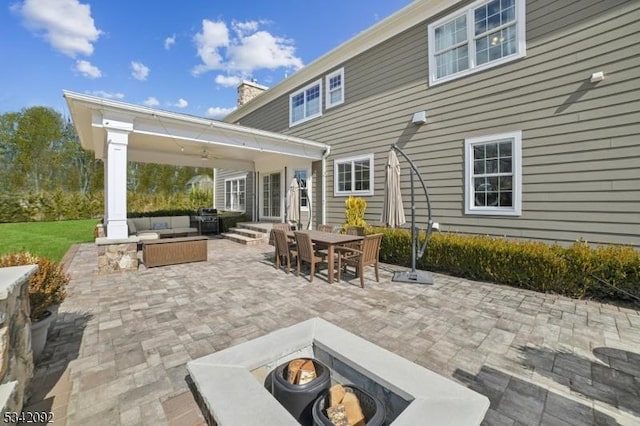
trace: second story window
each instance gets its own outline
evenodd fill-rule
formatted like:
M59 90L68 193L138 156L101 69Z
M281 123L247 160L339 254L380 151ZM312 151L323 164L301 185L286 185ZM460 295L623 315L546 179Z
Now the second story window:
M322 89L321 80L319 80L290 95L290 126L297 124L318 116L322 115L321 97Z
M446 81L525 56L526 47L525 38L525 0L479 0L464 8L428 26L429 56L429 74L430 85Z
M330 108L342 104L344 101L344 67L326 76L326 108Z

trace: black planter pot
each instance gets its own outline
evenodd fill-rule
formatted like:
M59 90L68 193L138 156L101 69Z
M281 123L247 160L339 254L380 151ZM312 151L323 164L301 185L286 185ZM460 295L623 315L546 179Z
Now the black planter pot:
M381 426L385 424L386 414L384 406L379 399L370 394L359 387L354 385L343 385L346 391L354 393L358 397L365 419L365 426ZM313 426L333 426L326 414L326 410L328 403L328 393L325 393L318 397L314 403L312 408Z
M312 360L315 368L317 377L313 381L300 385L291 384L285 379L287 378L289 361L277 367L273 372L271 379L271 391L273 395L288 412L302 425L311 425L312 421L312 408L314 401L322 394L327 392L331 385L329 368L317 360Z

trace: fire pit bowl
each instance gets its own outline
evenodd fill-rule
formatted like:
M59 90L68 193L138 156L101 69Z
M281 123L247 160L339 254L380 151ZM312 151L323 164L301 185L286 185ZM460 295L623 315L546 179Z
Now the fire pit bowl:
M384 425L386 415L384 406L380 400L357 386L353 385L343 385L344 389L348 392L354 393L358 398L363 413L365 418L365 426L379 426ZM312 410L313 421L314 426L333 426L326 414L326 410L328 403L328 395L325 393L316 399L313 405Z
M331 384L329 368L317 360L312 359L317 376L316 379L304 384L299 385L289 383L286 378L288 374L288 368L289 362L283 363L274 370L272 380L272 394L289 413L302 425L310 425L312 418L312 407L314 402L320 395L328 390Z

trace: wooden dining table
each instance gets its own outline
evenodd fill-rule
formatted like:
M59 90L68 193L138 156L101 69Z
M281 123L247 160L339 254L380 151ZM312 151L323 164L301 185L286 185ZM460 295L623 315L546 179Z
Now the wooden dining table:
M328 277L328 282L332 284L334 276L334 267L335 247L337 246L364 240L363 236L333 233L314 230L304 230L296 232L303 232L309 234L312 241L323 248L327 247ZM295 233L292 231L287 233L288 238L295 238Z

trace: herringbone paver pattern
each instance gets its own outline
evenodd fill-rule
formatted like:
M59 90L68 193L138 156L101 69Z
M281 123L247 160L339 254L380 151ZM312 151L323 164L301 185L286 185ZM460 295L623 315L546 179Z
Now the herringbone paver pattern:
M81 245L70 266L72 277L67 300L61 306L59 319L33 381L31 406L56 411L56 424L81 425L182 425L203 424L203 419L187 388L185 362L317 315L436 372L460 382L490 398L491 406L484 423L488 425L640 425L640 314L637 310L437 275L433 287L390 282L393 271L401 268L383 265L380 284L374 281L372 270L366 272L365 289L359 288L359 280L347 273L347 282L328 284L319 277L312 283L274 268L272 246L245 247L225 240L210 240L208 262L168 266L119 275L97 276L94 245Z

